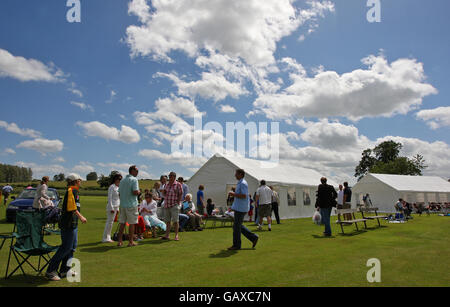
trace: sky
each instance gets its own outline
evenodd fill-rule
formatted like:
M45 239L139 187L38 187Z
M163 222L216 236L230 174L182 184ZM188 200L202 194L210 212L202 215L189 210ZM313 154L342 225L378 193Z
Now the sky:
M80 15L72 14L78 4L67 6L65 1L1 0L0 9L0 162L32 168L34 178L74 172L83 176L92 171L108 175L113 169L125 173L131 164L139 165L140 178L156 178L171 171L188 178L214 153L224 149L223 135L207 124L216 122L225 129L227 123L279 123L279 132L266 131L279 139L279 162L314 169L336 181L355 182L354 171L363 150L374 147L382 141L393 140L403 144L403 156L423 155L428 166L423 174L450 178L450 90L448 86L450 66L449 12L450 4L447 0L422 1L416 0L380 1L380 22L369 22L367 15L370 8L365 0L304 1L284 0L157 0L80 0ZM177 139L177 130L199 136L193 141L211 144L202 156L174 151L172 146ZM261 146L247 150L247 155L255 149L261 158L267 158ZM246 142L253 138L261 141L264 131L259 131L257 135L247 135ZM203 125L195 128L193 119L201 116ZM79 22L71 22L67 12L79 18Z

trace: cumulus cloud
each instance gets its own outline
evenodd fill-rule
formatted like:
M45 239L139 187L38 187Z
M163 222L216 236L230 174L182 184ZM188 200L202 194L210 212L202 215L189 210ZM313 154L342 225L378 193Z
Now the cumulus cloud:
M34 59L29 59L19 56L15 56L6 50L0 48L0 77L7 77L16 79L23 82L32 81L55 82L64 81L64 73L53 64L46 65L39 61Z
M141 25L132 25L127 28L126 41L130 47L132 56L149 56L155 59L171 62L170 51L181 50L191 57L197 56L202 49L208 49L217 50L221 53L244 59L250 65L264 66L274 62L273 54L276 50L277 42L294 32L302 25L309 21L313 21L327 12L334 10L334 5L329 1L308 1L305 10L294 7L294 0L271 0L263 1L253 0L241 1L219 0L213 1L205 0L191 1L187 0L169 1L154 1L151 8L145 0L133 0L129 5L129 13L138 16Z
M64 147L64 143L62 141L58 140L50 140L41 138L37 138L37 139L25 141L21 143L16 146L18 148L24 148L36 151L42 154L43 155L45 155L49 153L60 152L62 151Z
M434 130L443 127L450 126L450 107L438 107L440 108L419 111L416 115L416 117L426 122L429 127Z
M34 138L37 138L41 136L41 133L35 130L31 129L25 129L21 128L15 123L10 123L0 120L0 128L3 128L12 133L18 134L22 136Z
M103 123L96 121L91 122L77 122L76 124L82 128L86 136L93 137L99 137L108 140L113 140L122 142L127 144L136 143L140 142L140 136L138 132L134 129L128 126L122 125L120 130L114 127L109 127Z
M405 114L421 105L424 97L438 93L436 89L426 82L423 65L414 59L399 59L389 64L383 55L376 56L372 55L362 60L368 69L359 69L340 75L333 71L325 71L319 70L314 77L309 77L302 71L290 74L292 84L281 92L275 94L261 95L254 102L255 112L265 114L268 118L279 119L290 119L298 117L316 117L320 118L338 116L345 117L355 121L365 117L388 117L398 114Z
M201 80L186 82L182 80L174 73L167 74L165 73L158 73L154 76L161 77L165 77L173 81L178 89L178 95L189 97L193 99L199 97L206 99L210 99L216 102L222 100L223 100L229 96L235 99L242 95L248 94L248 92L240 83L228 81L223 75L219 73L203 72Z
M360 136L357 128L352 125L345 125L338 122L329 123L326 119L319 122L309 125L305 131L300 136L301 139L315 146L322 148L340 151L341 150L345 150L349 148L360 148L364 146L368 146L371 142L364 136Z

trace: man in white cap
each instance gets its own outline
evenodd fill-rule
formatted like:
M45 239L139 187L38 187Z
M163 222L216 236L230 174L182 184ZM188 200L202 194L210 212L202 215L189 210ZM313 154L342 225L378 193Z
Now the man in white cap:
M79 188L80 190L82 178L76 174L70 174L67 178L68 189L65 193L59 225L61 232L61 244L57 251L50 261L47 269L46 276L49 280L56 281L60 280L61 277L65 277L69 274L74 274L71 269L67 264L68 260L72 258L77 246L78 224L79 219L83 224L87 222L87 220L80 212L81 207L80 205ZM60 266L60 273L58 276L58 266Z

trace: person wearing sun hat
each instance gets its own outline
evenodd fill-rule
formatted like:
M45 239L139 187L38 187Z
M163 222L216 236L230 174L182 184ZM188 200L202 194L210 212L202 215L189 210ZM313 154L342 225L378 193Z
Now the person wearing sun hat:
M64 197L59 227L61 231L61 244L57 251L50 261L47 269L46 276L49 280L57 281L69 274L74 274L67 265L68 260L72 258L77 246L78 224L79 219L83 224L87 222L86 218L80 213L80 202L79 191L82 179L78 174L70 174L67 178L68 187ZM60 265L60 274L56 271Z

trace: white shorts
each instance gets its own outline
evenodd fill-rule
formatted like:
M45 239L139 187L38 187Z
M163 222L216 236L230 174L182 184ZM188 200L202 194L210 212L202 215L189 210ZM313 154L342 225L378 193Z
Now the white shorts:
M120 208L119 221L120 225L121 224L129 223L127 224L132 225L138 224L138 217L139 215L137 206L132 208Z

